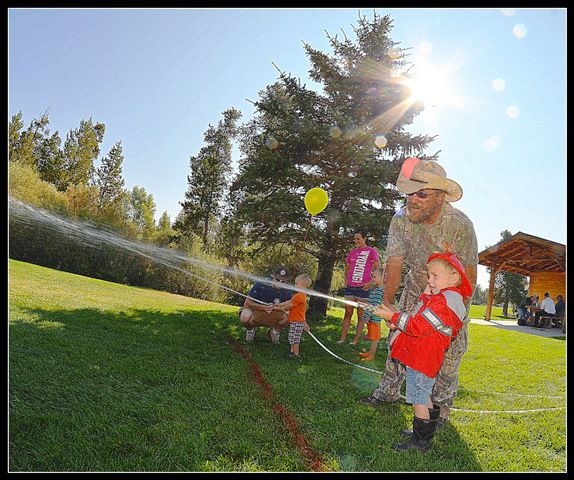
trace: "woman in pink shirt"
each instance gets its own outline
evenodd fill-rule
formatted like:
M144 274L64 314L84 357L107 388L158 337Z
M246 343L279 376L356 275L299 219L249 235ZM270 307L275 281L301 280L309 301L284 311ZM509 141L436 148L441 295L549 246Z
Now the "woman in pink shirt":
M363 230L357 230L354 234L353 239L356 247L350 251L346 259L345 272L346 286L344 292L344 298L349 300L358 301L366 303L369 296L369 292L371 277L371 272L374 267L380 267L380 259L378 251L374 248L367 245L367 233ZM345 343L355 307L345 304L345 311L342 328L341 338L337 343ZM357 346L365 324L363 320L363 309L357 308L357 327L354 339L349 343Z

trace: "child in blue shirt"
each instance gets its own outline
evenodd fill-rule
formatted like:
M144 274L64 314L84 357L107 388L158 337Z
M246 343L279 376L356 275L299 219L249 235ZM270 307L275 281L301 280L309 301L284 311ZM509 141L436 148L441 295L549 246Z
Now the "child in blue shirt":
M373 314L369 309L365 309L363 315L362 320L367 322L367 337L371 342L369 351L358 353L362 357L360 361L370 361L374 360L381 335L381 318ZM369 296L367 301L369 305L377 306L382 303L384 288L383 289L384 267L374 267L371 276L371 282L369 283L370 289Z

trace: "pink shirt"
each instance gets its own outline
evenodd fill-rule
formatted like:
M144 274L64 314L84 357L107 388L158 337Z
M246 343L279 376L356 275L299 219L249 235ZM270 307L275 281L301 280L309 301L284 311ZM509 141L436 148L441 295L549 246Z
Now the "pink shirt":
M373 264L379 260L379 255L377 250L372 247L367 246L360 248L356 248L350 251L346 259L346 260L349 265L349 269L347 273L347 286L359 286L370 281Z

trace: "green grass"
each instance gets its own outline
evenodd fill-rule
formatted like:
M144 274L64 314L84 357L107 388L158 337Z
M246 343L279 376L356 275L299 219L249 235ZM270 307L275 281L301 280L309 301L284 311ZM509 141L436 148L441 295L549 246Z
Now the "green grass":
M502 307L500 307L493 305L491 311L491 320L515 320L515 316L512 315L512 309L510 306L508 312L510 316L503 316L502 311ZM470 318L475 319L485 319L486 305L471 305L470 312Z
M161 471L170 472L213 471L307 471L306 464L287 429L251 377L250 367L228 341L229 336L243 342L244 331L238 326L237 308L166 293L114 284L11 260L9 266L9 469L13 472ZM486 413L453 411L450 424L436 435L429 453L393 451L392 444L401 439L399 431L412 423L412 408L406 405L388 405L375 409L358 404L358 399L373 392L381 376L336 360L308 336L303 337L301 361L287 360L288 344L285 331L280 346L271 346L261 328L253 345L246 346L279 401L296 417L302 433L332 471L564 472L566 468L566 422L564 409L533 413ZM480 410L515 410L565 406L565 398L524 397L519 394L565 396L565 341L470 324L469 347L461 365L457 408ZM342 309L334 308L325 322L311 325L312 331L328 349L354 363L359 350L368 348L367 342L356 348L334 343L339 338ZM377 359L368 366L380 371L384 370L385 350L381 344Z

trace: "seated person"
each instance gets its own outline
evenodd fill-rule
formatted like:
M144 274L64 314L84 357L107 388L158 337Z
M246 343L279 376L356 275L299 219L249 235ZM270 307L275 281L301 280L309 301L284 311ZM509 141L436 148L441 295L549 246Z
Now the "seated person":
M536 312L535 317L534 327L542 328L543 324L539 319L543 316L554 317L556 312L554 303L550 297L548 292L544 292L544 298L540 305L540 310Z
M526 307L531 306L532 302L531 297L526 296L517 308L518 312L518 325L522 325L522 326L526 325L527 320L531 315L531 314Z
M557 301L555 305L556 318L557 317L562 317L564 316L565 308L565 303L562 295L557 295L556 299Z
M557 295L556 298L557 301L555 305L555 314L556 320L552 322L556 324L558 320L562 320L564 318L565 310L565 303L563 299L562 295Z

